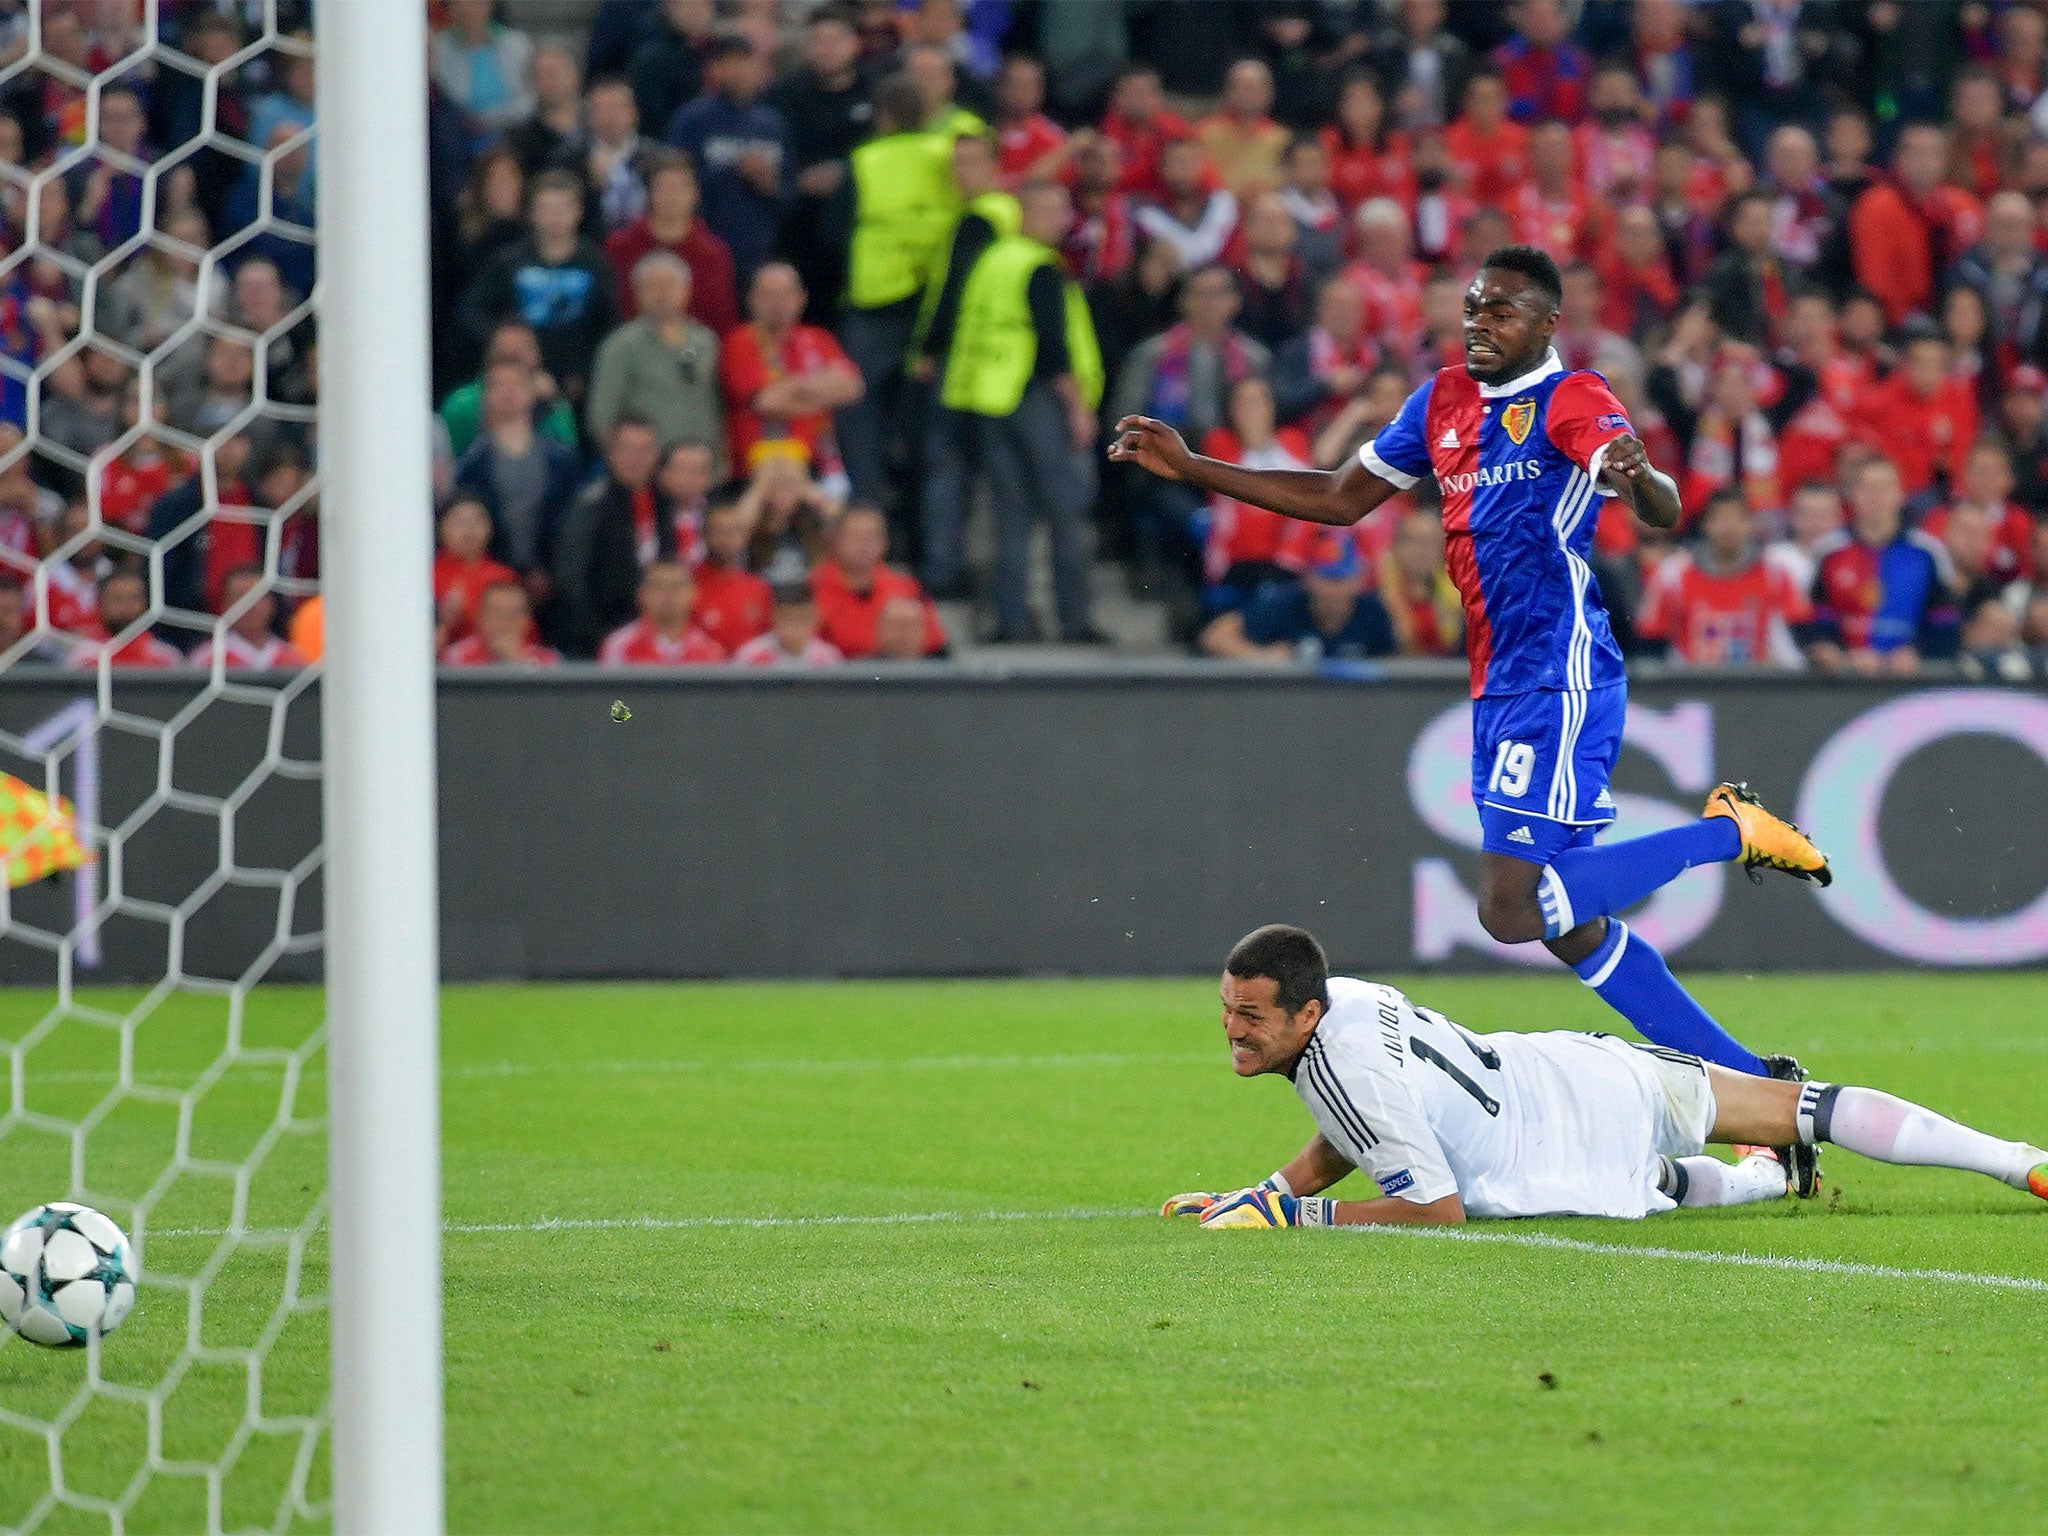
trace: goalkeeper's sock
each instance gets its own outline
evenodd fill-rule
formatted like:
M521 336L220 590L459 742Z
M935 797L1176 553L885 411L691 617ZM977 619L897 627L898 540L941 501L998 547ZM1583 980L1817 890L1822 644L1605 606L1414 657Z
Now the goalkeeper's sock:
M1948 1119L1928 1109L1877 1090L1809 1082L1802 1086L1796 1120L1799 1139L1805 1143L1828 1142L1879 1161L1895 1164L1933 1166L1977 1172L2023 1190L2029 1189L2028 1172L2043 1160L2040 1151L2026 1143L1995 1138Z
M1740 1205L1784 1197L1789 1188L1786 1168L1770 1153L1757 1153L1730 1164L1707 1155L1665 1160L1658 1187L1684 1209Z
M1698 1056L1729 1069L1753 1075L1769 1076L1765 1063L1726 1032L1676 981L1660 953L1618 919L1609 917L1605 937L1593 953L1573 967L1581 979L1650 1042Z
M1716 817L1621 842L1568 849L1555 857L1539 877L1538 894L1547 938L1557 938L1589 920L1623 911L1695 866L1737 859L1742 848L1740 831L1732 819Z

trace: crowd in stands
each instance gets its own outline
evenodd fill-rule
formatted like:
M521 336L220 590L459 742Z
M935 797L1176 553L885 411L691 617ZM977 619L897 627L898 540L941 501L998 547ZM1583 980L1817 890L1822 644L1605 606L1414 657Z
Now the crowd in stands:
M1508 0L859 0L601 0L575 39L523 32L516 2L433 0L430 113L437 459L433 637L445 664L815 665L941 655L965 641L1098 643L1090 563L1109 557L1188 649L1220 658L1360 659L1461 654L1463 620L1426 481L1349 530L1322 530L1104 463L1105 426L1129 411L1169 420L1202 452L1259 467L1341 466L1432 369L1459 363L1462 294L1488 249L1529 242L1563 267L1560 360L1604 372L1655 462L1680 483L1686 520L1667 534L1607 503L1595 536L1599 583L1626 651L1672 662L1900 674L1940 659L2011 677L2048 667L2048 13L2032 0ZM273 154L274 179L212 145L154 177L197 134L204 93L193 71L144 65L86 97L63 72L32 68L0 85L0 243L30 255L0 276L0 653L153 665L283 666L317 653L316 332L303 303L315 270L310 29L220 79L220 129ZM41 49L77 69L101 69L134 48L141 6L42 0ZM161 0L159 37L200 62L228 60L249 41L245 5ZM1054 605L1038 612L1027 575L1037 525L1049 534ZM0 0L0 64L26 45L26 0ZM993 569L977 569L965 531L984 506L995 525ZM934 602L975 601L977 633L947 635ZM227 244L205 285L198 253Z

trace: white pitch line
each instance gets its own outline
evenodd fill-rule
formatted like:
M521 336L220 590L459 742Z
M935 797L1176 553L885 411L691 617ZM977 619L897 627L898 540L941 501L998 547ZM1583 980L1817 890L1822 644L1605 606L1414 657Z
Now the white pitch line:
M1926 1268L1907 1268L1865 1262L1628 1244L1603 1244L1549 1234L1490 1230L1471 1227L1361 1226L1337 1229L1359 1235L1434 1238L1603 1255L1857 1277L1925 1281L2031 1292L2048 1291L2048 1279Z
M2026 1292L2048 1292L2048 1279L1931 1268L1911 1268L1864 1262L1644 1245L1599 1243L1547 1234L1474 1227L1359 1226L1337 1229L1359 1237L1415 1238L1498 1245L1645 1260L1671 1261L1821 1275L1927 1282ZM1156 1212L1144 1209L1070 1208L1040 1211L953 1211L846 1215L548 1218L525 1222L444 1224L448 1235L510 1235L613 1230L676 1231L731 1229L786 1229L1156 1218ZM157 1238L226 1236L225 1229L166 1229L148 1234Z
M443 1076L461 1079L554 1075L565 1071L609 1075L757 1072L880 1072L900 1070L958 1070L1032 1068L1089 1068L1168 1064L1227 1065L1227 1057L1220 1051L1211 1052L960 1055L893 1058L751 1059L732 1061L699 1060L588 1062L565 1067L551 1063L502 1062L454 1065L444 1068Z
M1045 1211L980 1211L771 1217L714 1216L675 1218L547 1218L525 1223L447 1223L443 1230L450 1235L520 1234L596 1230L635 1230L754 1229L918 1225L931 1224L1126 1219L1153 1216L1157 1213L1142 1209L1074 1208Z
M1227 1057L1219 1052L966 1055L884 1058L612 1061L535 1063L511 1061L446 1065L442 1070L442 1080L475 1080L572 1075L649 1076L690 1074L883 1072L903 1070L1054 1069L1088 1069L1159 1065L1227 1065ZM109 1071L62 1070L28 1073L28 1084L117 1082L117 1074ZM193 1068L189 1072L145 1071L134 1073L133 1082L144 1087L175 1088L196 1078L204 1068ZM284 1068L274 1061L231 1065L231 1070L243 1076L281 1076ZM302 1068L302 1080L325 1078L324 1068Z

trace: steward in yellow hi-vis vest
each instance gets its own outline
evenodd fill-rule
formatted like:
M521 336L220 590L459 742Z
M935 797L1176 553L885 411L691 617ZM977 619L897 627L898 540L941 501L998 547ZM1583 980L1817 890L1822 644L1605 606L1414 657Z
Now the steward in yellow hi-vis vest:
M922 300L914 346L913 371L919 378L932 379L949 349L965 279L982 253L998 238L1017 235L1021 227L1021 208L1015 196L1001 190L998 153L995 141L985 135L954 139L951 150L952 175L963 204L950 232L944 259L936 264Z
M984 134L957 138L952 145L953 176L965 205L952 231L945 258L926 290L913 339L909 370L921 389L936 386L951 347L966 279L983 253L999 238L1017 236L1022 226L1018 199L1001 189L996 140ZM963 540L972 428L968 417L934 400L924 415L919 505L922 573L927 589L943 596L966 597Z
M862 399L838 413L836 438L856 498L883 504L890 489L889 453L902 437L910 414L905 400L906 368L921 303L959 215L962 201L953 179L951 141L921 130L926 103L908 76L896 75L882 81L874 91L875 135L852 151L845 209L848 271L841 298L840 341L867 384Z
M1094 327L1079 287L1068 279L1057 248L1072 226L1072 206L1064 186L1039 181L1023 189L1021 232L997 239L977 261L966 282L940 394L945 407L972 417L975 466L987 479L998 522L997 602L999 640L1033 639L1038 628L1028 606L1026 570L1032 522L1043 515L1051 531L1057 623L1063 640L1087 642L1099 639L1089 611L1087 517L1093 494L1093 457L1104 372Z
M1054 250L1022 233L996 240L977 263L965 287L953 345L949 353L942 398L948 408L993 418L1015 412L1028 386L1040 373L1042 301L1033 302L1033 280L1057 294L1058 349L1044 349L1061 360L1057 373L1069 375L1076 394L1091 414L1100 403L1104 384L1103 363L1091 317L1079 286L1066 277L1062 258Z
M949 148L944 140L919 132L897 132L867 140L852 151L850 158L854 200L854 224L850 241L844 302L851 308L877 309L921 295L960 206L951 175Z

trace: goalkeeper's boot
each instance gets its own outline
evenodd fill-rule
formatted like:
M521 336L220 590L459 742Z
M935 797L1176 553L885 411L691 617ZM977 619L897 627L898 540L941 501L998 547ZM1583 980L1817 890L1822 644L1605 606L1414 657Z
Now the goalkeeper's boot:
M1702 813L1703 818L1724 817L1734 822L1741 840L1740 862L1753 882L1761 882L1760 869L1775 869L1824 887L1833 881L1826 857L1794 824L1766 810L1745 783L1722 783L1710 795Z
M1821 1189L1822 1179L1818 1169L1819 1146L1795 1143L1791 1145L1758 1150L1768 1150L1786 1170L1789 1192L1801 1199L1813 1198ZM1770 1077L1779 1081L1805 1082L1809 1075L1794 1056L1786 1054L1770 1054L1761 1057Z
M2043 1152L2039 1149L2031 1149L2041 1161L2037 1161L2026 1172L2024 1186L2027 1191L2044 1200L2048 1200L2048 1152Z

